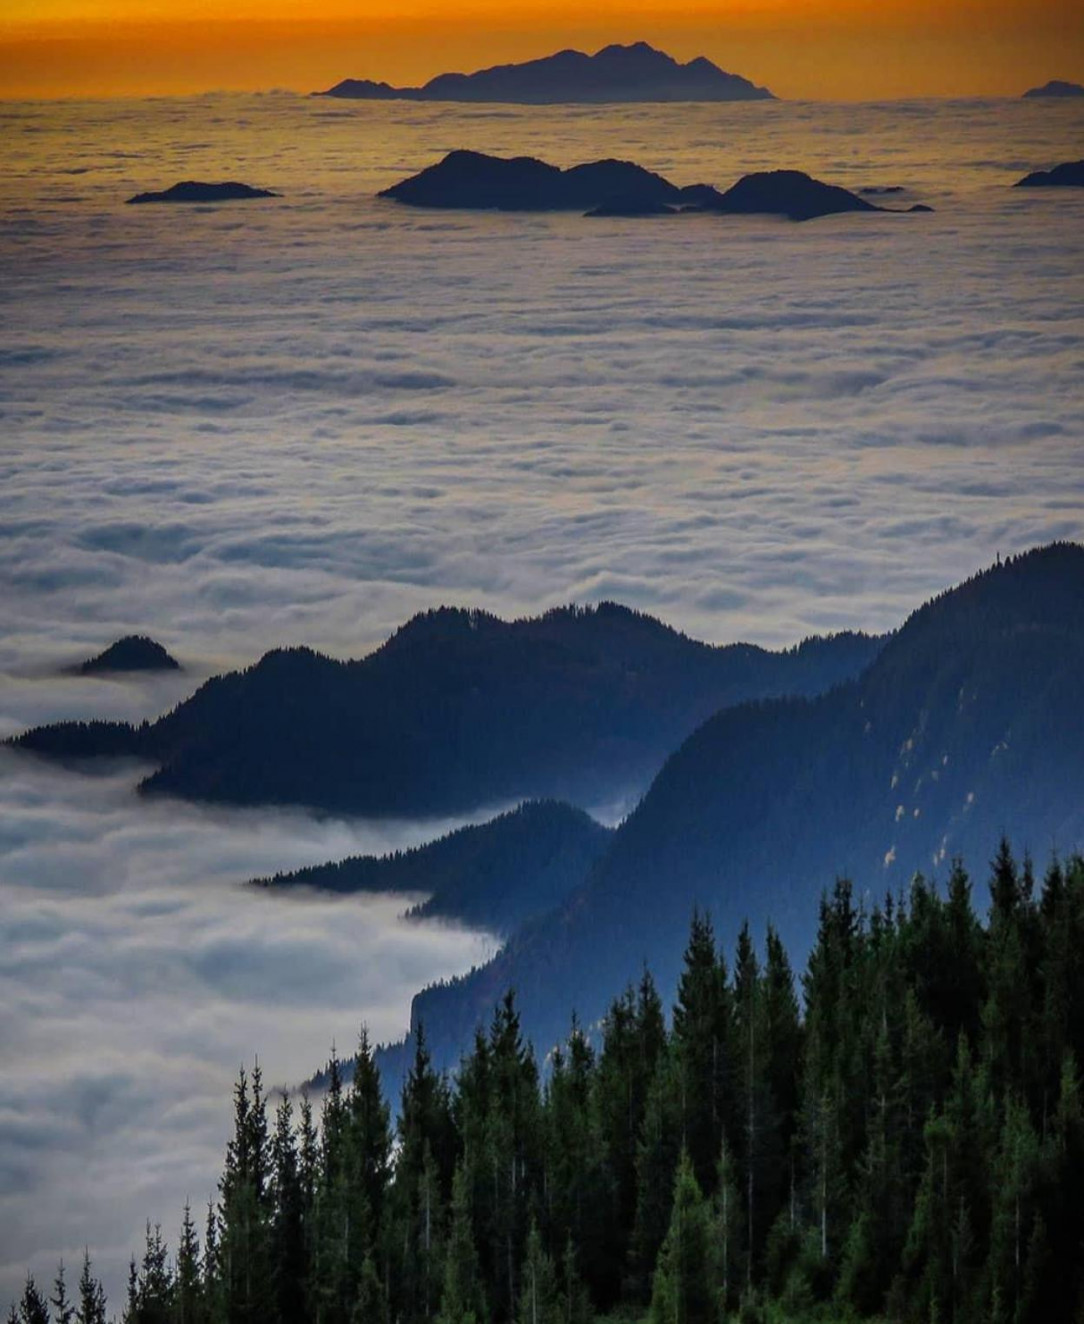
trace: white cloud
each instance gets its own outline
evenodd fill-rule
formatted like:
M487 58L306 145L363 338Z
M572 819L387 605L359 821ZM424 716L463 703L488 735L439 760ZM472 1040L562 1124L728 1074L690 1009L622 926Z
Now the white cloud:
M458 973L491 949L487 939L454 928L400 923L403 898L333 898L307 893L283 897L240 887L252 874L417 843L450 824L364 823L314 819L301 813L228 812L136 800L131 771L91 776L59 771L26 756L0 753L0 1204L0 1300L15 1292L28 1266L50 1277L59 1256L74 1265L88 1240L115 1297L147 1216L172 1231L185 1197L200 1203L213 1193L229 1122L231 1082L240 1063L258 1053L269 1084L295 1084L323 1062L333 1039L348 1056L363 1019L377 1039L396 1037L406 1029L411 994L436 974Z

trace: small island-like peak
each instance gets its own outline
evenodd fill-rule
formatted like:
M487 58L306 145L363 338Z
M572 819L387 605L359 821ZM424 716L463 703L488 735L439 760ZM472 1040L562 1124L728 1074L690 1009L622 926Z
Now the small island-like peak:
M1084 85L1064 80L1054 79L1039 87L1031 88L1023 94L1023 99L1053 99L1076 98L1084 97Z
M889 211L839 186L824 183L798 170L780 170L747 175L725 192L703 183L682 187L632 161L606 160L586 163L563 169L531 157L503 158L457 149L432 165L382 191L381 196L413 207L513 211L581 211L592 217L618 218L679 215L693 211L726 215L765 214L782 216L796 221L840 213ZM930 210L919 205L909 210Z
M1046 171L1036 171L1017 181L1014 187L1037 188L1070 187L1084 187L1084 160L1062 163Z
M181 670L180 664L161 644L147 636L139 635L129 635L117 640L102 652L86 660L75 669L79 674L89 676L93 675L130 672L173 671Z
M213 183L198 181L182 181L165 190L143 192L126 199L129 205L156 203L174 203L178 204L205 203L271 198L280 197L277 193L233 181Z

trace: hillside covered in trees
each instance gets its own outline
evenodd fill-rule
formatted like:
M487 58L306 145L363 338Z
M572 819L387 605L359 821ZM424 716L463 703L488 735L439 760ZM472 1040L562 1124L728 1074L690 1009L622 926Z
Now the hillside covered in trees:
M589 1022L602 1015L611 989L635 977L646 959L667 997L677 982L682 934L693 906L709 909L725 932L748 918L758 929L770 919L797 960L802 960L816 937L808 900L838 871L865 880L874 891L905 886L915 871L945 873L953 855L975 860L1011 823L1019 841L1040 856L1084 845L1084 546L1053 544L997 565L921 607L897 631L862 675L818 697L777 699L731 707L711 717L675 751L580 887L556 910L520 930L491 962L462 979L420 993L412 1017L425 1023L437 1062L453 1064L478 1020L508 986L516 988L526 1033L540 1046L557 1042L568 1002Z
M217 1198L199 1223L187 1208L175 1249L151 1226L118 1318L130 1324L586 1324L603 1314L666 1324L722 1324L726 1321L886 1319L904 1324L1039 1324L1080 1319L1084 1303L1084 859L1051 862L1042 881L1001 842L978 919L968 875L955 863L943 894L923 880L867 909L843 880L822 898L811 956L796 983L784 945L771 927L759 952L747 925L723 951L706 917L693 918L669 1019L649 973L615 998L595 1034L573 1023L564 1045L542 1064L524 1039L512 993L506 995L451 1079L434 1070L420 1029L394 1126L364 1032L348 1088L334 1058L318 1116L308 1099L268 1101L258 1068L236 1081L233 1129ZM105 1324L108 1309L88 1258L78 1282L59 1277L52 1291L31 1281L8 1318L16 1324Z
M228 804L294 804L370 816L464 814L532 798L562 798L586 808L640 793L676 745L707 717L726 705L769 695L815 695L860 672L882 647L883 639L853 634L816 638L781 653L743 644L715 647L690 639L649 616L607 602L595 608L559 608L540 617L506 622L484 612L443 608L414 617L372 655L344 663L303 648L274 650L249 669L212 678L170 713L153 723L66 722L29 731L11 743L50 758L134 757L159 765L142 790Z
M463 827L425 845L380 857L360 856L254 880L254 885L272 889L306 887L340 893L426 894L408 913L411 917L452 919L502 935L560 903L582 881L613 835L583 811L556 801L528 802L485 823Z

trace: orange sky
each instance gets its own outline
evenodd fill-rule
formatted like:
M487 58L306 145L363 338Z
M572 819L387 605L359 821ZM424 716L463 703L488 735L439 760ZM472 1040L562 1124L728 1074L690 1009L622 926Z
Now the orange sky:
M1079 0L679 0L669 5L656 0L591 0L589 6L569 0L466 0L311 0L307 6L292 0L0 0L0 97L98 96L282 87L308 91L352 75L415 83L445 69L474 69L497 61L530 58L570 44L590 51L610 41L645 39L684 59L702 53L786 97L849 99L919 95L1016 94L1053 76L1084 81L1084 4Z

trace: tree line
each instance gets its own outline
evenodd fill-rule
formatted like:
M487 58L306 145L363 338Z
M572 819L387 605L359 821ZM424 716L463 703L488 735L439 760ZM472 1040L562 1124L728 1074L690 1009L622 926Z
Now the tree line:
M566 1041L541 1065L523 1037L512 993L507 994L451 1079L434 1071L420 1027L394 1122L367 1035L362 1032L350 1084L333 1053L318 1116L309 1098L268 1100L259 1068L240 1072L220 1188L200 1229L187 1207L174 1252L151 1226L141 1258L132 1262L122 1324L590 1324L597 1316L649 1317L650 1324L722 1324L727 1320L880 1319L919 1324L1007 1324L1084 1319L1084 859L1051 863L1041 883L1003 840L991 866L988 909L978 918L967 873L957 862L943 891L919 876L906 894L867 907L844 880L821 899L817 938L799 983L773 929L759 952L746 925L728 962L706 915L694 915L670 1018L649 973L619 995L592 1034L573 1021ZM70 1296L62 1267L51 1293L29 1280L8 1324L106 1324L107 1304L88 1258Z

